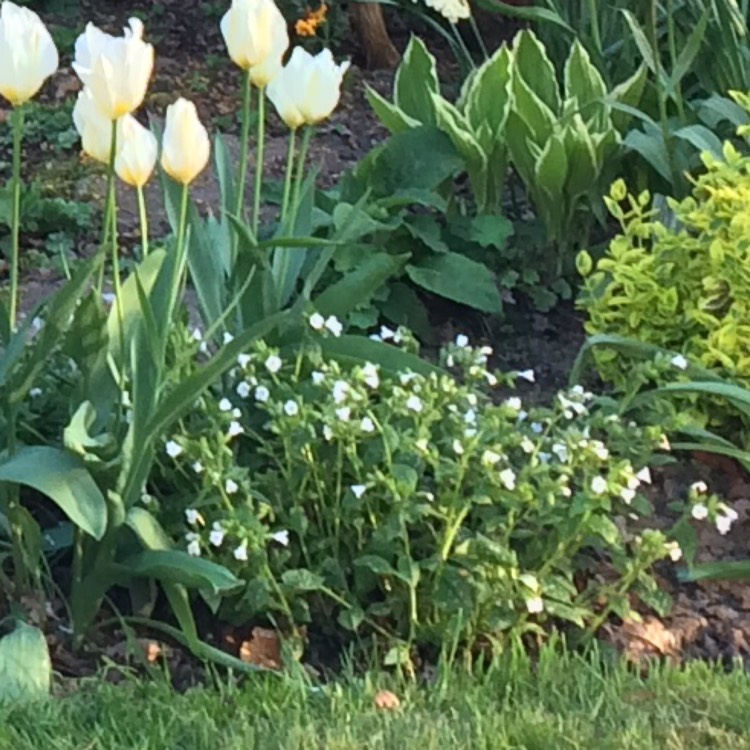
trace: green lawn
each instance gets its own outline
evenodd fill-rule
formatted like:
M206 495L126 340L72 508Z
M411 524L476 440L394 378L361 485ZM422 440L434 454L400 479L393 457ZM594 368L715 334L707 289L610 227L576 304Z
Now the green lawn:
M735 750L750 749L750 679L739 671L726 675L699 663L684 670L660 669L644 680L621 667L604 668L580 657L555 657L545 653L535 674L527 668L498 668L481 678L455 674L428 687L401 687L383 676L343 681L316 691L301 682L264 677L248 680L242 687L220 686L176 695L164 682L131 682L117 687L94 681L75 696L32 706L0 709L0 748L10 750L244 750L361 749L426 750L504 748L550 750L573 748L629 750L708 748ZM382 687L392 688L403 700L398 711L380 711L373 706L373 695Z

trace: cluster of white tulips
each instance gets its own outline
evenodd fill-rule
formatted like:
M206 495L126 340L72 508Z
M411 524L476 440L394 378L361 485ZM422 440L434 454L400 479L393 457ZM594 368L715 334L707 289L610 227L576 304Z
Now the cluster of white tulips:
M119 288L114 200L114 175L138 190L144 255L148 250L143 188L153 173L160 151L155 135L132 115L143 104L154 63L154 47L143 40L144 28L141 20L131 19L122 37L111 36L90 23L76 41L73 68L83 84L72 115L86 154L110 167L103 244L112 236L115 292ZM253 229L257 233L263 162L264 104L266 94L292 132L282 215L289 209L291 176L295 163L295 135L300 127L314 125L329 116L339 101L341 80L349 64L336 65L328 49L314 57L301 48L294 49L286 66L282 64L289 45L286 21L272 0L233 0L220 25L231 59L247 73L244 96L242 152L238 184L237 214L243 214L252 87L257 87L259 117L254 198ZM37 94L44 83L59 67L58 53L51 35L36 13L6 0L0 4L0 94L13 106L14 155L12 184L14 188L10 321L15 326L18 290L18 235L20 196L20 147L23 129L23 105ZM193 103L181 98L168 107L161 146L161 168L186 189L204 169L210 157L210 140ZM304 166L307 139L297 167Z

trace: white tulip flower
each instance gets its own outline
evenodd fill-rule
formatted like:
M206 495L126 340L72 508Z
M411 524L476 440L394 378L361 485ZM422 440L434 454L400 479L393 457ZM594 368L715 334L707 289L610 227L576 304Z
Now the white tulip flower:
M161 162L163 168L174 180L184 185L189 185L207 165L210 154L210 143L207 131L200 121L194 104L184 98L180 98L167 108Z
M300 47L295 47L289 61L279 74L268 86L267 93L282 119L290 129L294 130L305 124L313 125L327 118L333 111L339 102L341 82L349 65L348 61L337 66L329 49L325 49L315 56Z
M133 187L142 188L149 179L154 169L158 154L158 146L157 139L151 131L142 125L133 117L128 115L122 118L121 139L116 145L117 151L115 163L115 171L121 180Z
M233 0L230 8L222 18L220 26L230 57L241 68L249 72L251 82L257 87L262 88L269 84L279 73L282 67L282 59L289 45L289 39L286 21L273 0Z
M143 41L143 22L132 17L122 37L111 36L90 23L76 41L73 68L85 86L90 89L97 106L106 118L116 120L138 108L142 103L153 68L154 54L153 46Z
M22 105L37 93L46 79L57 70L59 62L58 52L49 32L37 14L27 8L18 6L7 0L0 5L0 94L14 106Z
M95 160L105 164L109 164L112 144L112 123L97 107L90 89L85 87L79 94L73 110L73 118L74 124L81 138L83 151ZM118 120L116 140L121 143L121 136L126 119L132 119L131 115Z

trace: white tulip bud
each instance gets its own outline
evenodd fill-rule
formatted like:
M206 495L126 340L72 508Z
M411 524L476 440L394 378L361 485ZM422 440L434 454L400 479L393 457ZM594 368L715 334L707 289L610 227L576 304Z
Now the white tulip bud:
M178 182L184 185L190 184L207 165L210 154L210 143L207 131L200 121L194 103L181 98L167 108L166 121L163 138L161 164L168 175Z

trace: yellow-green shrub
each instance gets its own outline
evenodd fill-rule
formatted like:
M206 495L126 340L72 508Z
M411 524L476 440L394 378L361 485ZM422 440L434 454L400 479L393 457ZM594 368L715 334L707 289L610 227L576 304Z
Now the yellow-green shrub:
M608 209L621 225L621 233L613 239L605 256L595 266L588 254L582 253L577 262L586 282L578 304L587 314L586 331L591 334L606 333L630 337L682 353L689 359L745 385L750 385L750 157L739 153L730 143L725 143L723 160L704 153L705 173L693 181L692 195L682 201L668 200L669 216L655 207L648 192L632 197L621 180L615 183L607 200ZM604 379L624 389L631 364L621 354L610 351L597 354L597 366Z

